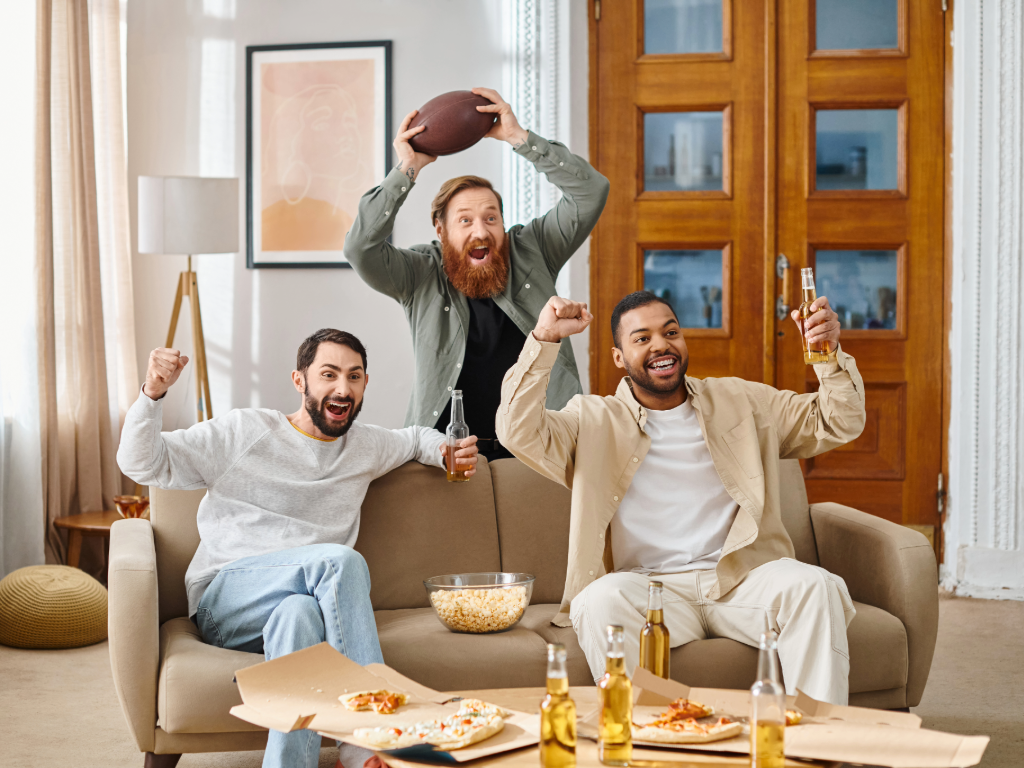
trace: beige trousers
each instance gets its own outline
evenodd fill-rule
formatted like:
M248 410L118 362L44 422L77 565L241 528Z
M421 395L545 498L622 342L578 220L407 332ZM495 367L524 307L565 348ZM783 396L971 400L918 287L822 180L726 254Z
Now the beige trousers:
M785 558L754 568L739 585L718 600L709 600L703 597L717 580L714 569L652 576L623 571L605 575L588 586L571 602L570 617L596 681L605 671L606 627L611 624L624 625L626 670L631 676L639 660L639 635L646 618L649 580L663 582L664 615L673 648L698 639L727 638L756 647L767 622L779 635L779 655L787 693L794 694L797 688L820 701L844 705L848 702L849 654L846 629L856 612L844 581L821 568Z

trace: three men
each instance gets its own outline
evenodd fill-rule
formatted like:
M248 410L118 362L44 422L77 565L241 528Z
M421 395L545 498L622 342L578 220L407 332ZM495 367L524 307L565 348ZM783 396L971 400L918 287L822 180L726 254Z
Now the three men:
M344 246L347 259L369 286L401 302L411 327L416 363L415 379L405 424L433 426L443 432L449 422L451 391L463 389L467 423L480 440L480 452L490 459L510 456L494 439L494 414L499 404L502 373L513 365L545 302L555 294L555 280L560 269L587 238L601 214L609 190L607 179L561 144L548 141L522 128L508 104L492 89L473 89L494 103L477 109L498 115L488 137L507 142L561 190L562 197L551 211L523 226L505 228L500 195L487 180L471 175L445 181L433 202L431 216L439 240L405 249L388 244L397 213L421 171L437 158L414 151L408 140L425 128L408 129L416 111L405 117L393 145L400 161L381 185L365 194ZM567 340L560 348L552 368L548 403L559 408L582 391L571 345Z
M596 680L604 671L604 628L611 623L625 625L627 671L638 664L640 629L645 619L649 576L664 583L664 614L673 647L704 637L728 637L754 646L767 623L779 634L779 654L787 687L838 705L848 702L849 656L846 629L855 611L844 581L823 569L798 562L780 515L778 460L813 456L857 438L865 425L864 386L852 357L838 349L839 323L825 296L817 299L805 324L808 342L827 342L836 360L814 366L821 386L816 393L802 395L735 378L687 379L688 351L673 308L649 292L626 295L611 314L615 364L627 372L614 397L576 396L562 410L545 410L544 403L552 365L565 338L586 328L593 318L584 304L553 297L545 307L516 364L505 376L496 430L503 445L532 468L572 490L568 573L560 611L552 623L574 627Z
M267 409L237 409L184 430L161 433L162 399L189 361L174 349L153 350L140 397L127 413L117 458L123 473L137 482L166 489L208 489L196 516L201 542L185 576L190 614L207 643L230 649L264 653L269 660L325 641L360 665L383 661L369 596L370 579L365 560L352 548L358 536L361 504L371 481L410 460L443 467L448 448L442 435L426 426L392 430L356 422L368 381L366 349L353 334L325 328L306 339L299 348L292 382L300 396L300 409L289 415ZM316 768L320 752L321 736L309 730L289 733L270 732L263 765ZM469 437L456 452L458 462L476 472L476 437Z

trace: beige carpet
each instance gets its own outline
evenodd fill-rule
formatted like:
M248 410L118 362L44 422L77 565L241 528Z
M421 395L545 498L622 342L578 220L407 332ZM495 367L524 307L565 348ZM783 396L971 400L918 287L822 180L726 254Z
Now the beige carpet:
M142 759L128 734L111 681L106 642L92 647L65 651L24 651L0 646L0 768L33 768L46 765L73 765L77 768L142 768ZM924 726L961 733L989 735L993 738L982 764L988 768L1015 768L1024 762L1024 603L952 599L941 601L940 633L934 662L922 705L914 710L924 718ZM184 755L179 768L255 768L261 764L261 752ZM336 760L336 750L323 750L320 767L331 768Z

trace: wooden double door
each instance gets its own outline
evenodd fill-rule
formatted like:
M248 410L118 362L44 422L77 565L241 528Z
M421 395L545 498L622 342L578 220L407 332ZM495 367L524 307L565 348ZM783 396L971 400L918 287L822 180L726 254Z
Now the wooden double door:
M813 267L818 291L840 315L842 349L854 356L865 382L867 423L859 440L803 464L810 500L843 502L901 524L928 527L940 525L937 494L942 449L944 166L944 13L938 0L604 0L592 6L591 158L611 182L611 194L591 248L591 300L598 319L591 336L591 388L598 394L612 393L623 373L611 363L610 312L621 296L644 287L670 300L681 319L690 353L690 374L699 377L737 376L800 392L814 392L818 384L812 368L803 363L799 336L784 310L800 305L800 268Z

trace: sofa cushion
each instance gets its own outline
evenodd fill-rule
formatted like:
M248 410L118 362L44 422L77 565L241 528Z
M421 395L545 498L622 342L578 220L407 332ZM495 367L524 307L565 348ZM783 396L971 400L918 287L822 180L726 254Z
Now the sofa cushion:
M595 683L584 653L578 642L575 630L571 627L559 627L550 623L559 609L559 602L547 604L530 605L524 615L519 625L534 631L547 643L560 643L565 646L567 654L567 670L570 686L589 686Z
M568 558L571 491L540 475L519 460L513 458L497 460L491 464L491 471L501 552L501 568L505 571L530 573L535 576L532 601L538 604L560 603L564 592Z
M264 655L228 650L204 643L197 628L189 618L176 618L164 624L160 630L160 663L157 698L157 725L168 733L213 733L264 730L229 714L231 707L242 703L234 677L235 671L264 662Z
M534 631L520 624L508 631L492 634L463 634L451 632L440 621L432 608L377 611L375 616L384 662L397 671L422 684L440 691L467 690L544 685L546 674L546 641Z
M501 571L501 566L490 471L485 459L481 458L475 475L467 483L448 483L442 469L410 462L371 483L362 507L359 535L355 547L365 558L371 574L371 601L375 609L382 610L429 607L429 601L422 580L435 576L454 573Z

